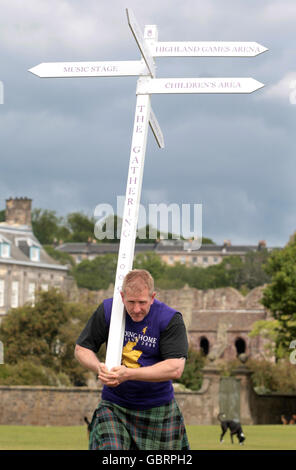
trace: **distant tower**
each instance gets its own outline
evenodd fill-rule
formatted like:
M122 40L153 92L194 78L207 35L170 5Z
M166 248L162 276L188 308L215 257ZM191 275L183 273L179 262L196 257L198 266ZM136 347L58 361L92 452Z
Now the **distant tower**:
M31 226L31 211L32 199L27 198L11 198L6 200L5 222L10 225L20 225Z

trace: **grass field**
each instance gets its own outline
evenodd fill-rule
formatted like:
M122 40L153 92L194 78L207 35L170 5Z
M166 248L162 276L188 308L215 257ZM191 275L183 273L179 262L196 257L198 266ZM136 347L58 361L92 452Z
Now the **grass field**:
M296 426L270 425L260 425L256 426L243 426L244 433L246 437L245 445L240 446L235 436L234 440L234 445L230 444L230 437L228 433L225 437L223 445L219 443L220 430L220 426L187 426L187 431L192 451L193 450L296 450ZM56 427L22 426L2 426L0 428L0 450L87 450L87 436L86 427L82 426Z

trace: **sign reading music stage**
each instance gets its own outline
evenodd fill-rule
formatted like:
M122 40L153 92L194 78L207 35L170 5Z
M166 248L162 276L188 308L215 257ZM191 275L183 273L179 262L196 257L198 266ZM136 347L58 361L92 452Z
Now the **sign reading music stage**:
M110 369L121 364L122 349L125 324L124 306L120 294L124 277L132 269L143 175L148 129L149 125L160 148L164 147L163 135L157 120L151 108L151 95L163 93L250 93L261 88L263 84L252 78L155 78L155 67L154 58L168 56L180 57L185 56L206 57L249 57L258 55L267 50L264 46L253 42L158 42L158 34L156 25L146 25L144 35L131 10L126 10L128 23L141 53L142 59L137 61L74 62L50 63L42 63L28 70L39 77L102 77L125 76L138 76L134 125L126 190L121 236L118 256L106 359L106 365Z
M142 59L138 61L115 61L93 62L74 62L42 63L28 70L32 73L42 78L77 77L95 77L128 76L135 76L148 75L149 73L145 63Z

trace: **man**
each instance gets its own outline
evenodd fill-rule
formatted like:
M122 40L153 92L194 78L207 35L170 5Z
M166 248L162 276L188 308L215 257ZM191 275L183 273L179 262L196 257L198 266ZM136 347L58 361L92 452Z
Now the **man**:
M132 270L125 276L121 294L126 313L126 322L121 365L108 370L105 364L99 361L96 355L101 345L107 341L112 307L112 299L105 299L89 320L77 341L75 349L75 356L82 365L95 372L103 384L102 399L93 416L90 437L90 449L107 450L115 449L128 450L185 450L189 448L183 417L175 400L172 380L180 378L183 372L188 350L186 330L181 314L155 298L154 281L149 272L144 270Z

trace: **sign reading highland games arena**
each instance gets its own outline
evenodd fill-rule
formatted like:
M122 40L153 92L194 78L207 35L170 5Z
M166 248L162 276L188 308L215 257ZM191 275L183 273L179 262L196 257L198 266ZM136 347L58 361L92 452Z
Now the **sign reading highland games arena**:
M131 10L126 10L128 23L142 56L141 61L43 63L29 70L34 74L41 77L67 77L138 76L136 95L136 106L127 182L121 235L115 280L113 300L106 358L106 364L109 369L121 364L122 349L125 324L125 317L124 308L120 294L124 277L132 269L141 192L148 131L149 124L160 148L164 147L163 135L158 122L151 108L151 95L161 93L251 93L264 85L252 78L168 78L156 79L154 58L165 56L226 56L246 57L255 56L268 49L256 43L226 42L174 42L164 43L158 42L158 33L156 25L146 25L144 35Z
M255 42L226 42L218 41L216 42L152 42L149 46L151 53L153 57L251 57L256 56L268 50L267 48Z

